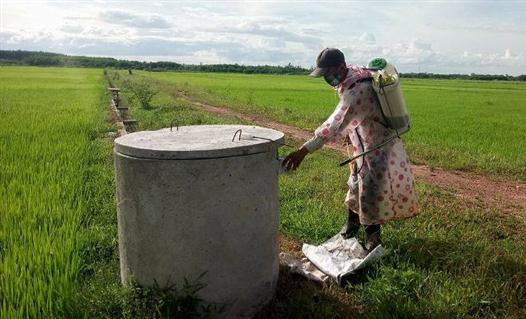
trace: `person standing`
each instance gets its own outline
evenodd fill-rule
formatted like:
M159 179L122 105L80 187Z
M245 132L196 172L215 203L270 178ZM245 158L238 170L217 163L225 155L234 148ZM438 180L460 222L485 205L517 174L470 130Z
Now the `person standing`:
M310 76L317 77L324 77L325 81L337 91L340 100L334 111L324 123L314 131L314 136L296 151L292 152L284 159L283 164L286 170L296 170L307 155L314 152L328 142L333 143L340 139L348 139L352 144L353 157L372 149L386 141L392 139L381 147L360 157L353 163L348 183L349 188L345 200L348 210L348 218L341 235L347 238L355 237L361 225L365 225L365 247L369 252L381 243L381 225L389 221L415 216L418 212L418 207L413 174L407 154L399 137L392 138L397 134L385 124L379 103L372 85L372 73L366 68L358 65L346 64L344 55L340 50L333 48L326 48L317 56L316 67Z

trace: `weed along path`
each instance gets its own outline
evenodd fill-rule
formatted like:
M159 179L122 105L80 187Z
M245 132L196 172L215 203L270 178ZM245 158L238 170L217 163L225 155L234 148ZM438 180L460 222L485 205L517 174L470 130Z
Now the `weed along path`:
M425 165L418 165L412 164L417 178L431 184L438 186L451 192L471 206L482 206L486 205L506 213L516 213L522 220L526 222L526 183L509 180L505 178L479 175L458 171L450 171L437 168L432 168ZM235 111L226 107L212 105L200 102L191 97L184 95L178 95L186 100L201 110L226 117L235 117L245 121L249 121L259 125L275 129L283 132L288 136L298 140L304 141L312 138L312 132L288 125L279 123L260 115L243 113ZM348 151L341 145L327 143L325 147L341 152L346 156Z

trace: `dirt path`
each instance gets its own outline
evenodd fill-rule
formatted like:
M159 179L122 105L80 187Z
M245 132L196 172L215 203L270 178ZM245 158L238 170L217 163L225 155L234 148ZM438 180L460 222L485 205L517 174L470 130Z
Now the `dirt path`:
M431 168L424 165L413 165L416 178L452 192L458 197L473 205L481 206L481 204L498 209L506 213L520 213L520 218L526 220L526 183L508 180L504 178L500 178L474 174L463 172ZM283 132L288 136L301 141L309 140L312 136L312 132L291 126L276 122L261 115L241 113L225 107L214 106L197 101L187 96L183 96L179 95L190 102L198 108L204 111L228 117L235 117L247 121L253 122L258 125L275 129ZM328 144L324 146L341 152L346 155L346 151L343 146Z

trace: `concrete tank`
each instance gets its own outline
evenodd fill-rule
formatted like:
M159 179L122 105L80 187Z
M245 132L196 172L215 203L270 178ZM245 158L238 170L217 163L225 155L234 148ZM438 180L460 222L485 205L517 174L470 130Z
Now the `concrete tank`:
M284 141L284 133L260 127L236 125L202 125L133 133L116 138L114 148L117 188L120 261L122 283L127 284L132 277L142 286L153 286L155 281L160 287L181 284L186 277L190 282L206 271L201 281L207 285L198 295L208 302L227 305L226 317L235 318L250 317L273 297L278 277L278 179L279 163L276 150Z

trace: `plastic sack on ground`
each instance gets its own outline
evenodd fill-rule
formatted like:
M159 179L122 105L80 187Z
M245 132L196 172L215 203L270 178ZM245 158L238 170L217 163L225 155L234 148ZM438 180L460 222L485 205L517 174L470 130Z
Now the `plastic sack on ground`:
M339 233L324 243L318 246L307 244L303 244L302 251L306 258L299 260L287 254L280 255L282 264L286 264L292 272L299 273L312 280L325 283L329 277L335 280L338 284L342 284L341 278L354 273L359 270L367 267L378 260L385 253L385 249L380 245L375 248L369 253L363 248L356 238L344 239ZM328 277L323 277L320 273L327 275Z

